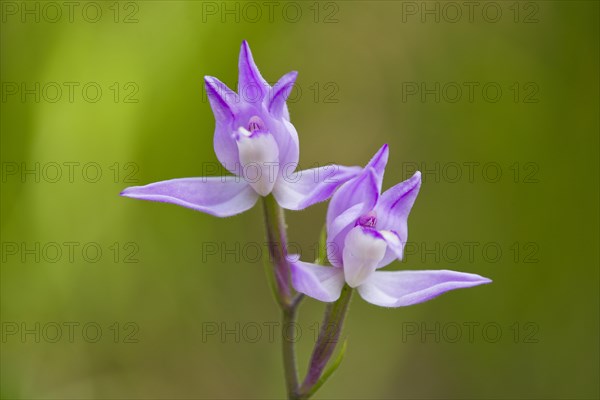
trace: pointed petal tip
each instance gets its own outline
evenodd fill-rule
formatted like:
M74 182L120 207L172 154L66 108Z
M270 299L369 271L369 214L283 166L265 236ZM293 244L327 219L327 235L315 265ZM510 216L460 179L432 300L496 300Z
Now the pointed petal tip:
M416 171L413 175L404 181L398 184L397 186L402 186L403 188L401 195L401 198L405 196L410 193L415 193L415 197L420 190L421 184L422 184L421 173L420 171Z
M477 278L476 278L472 281L473 285L474 286L488 284L493 283L493 281L491 279L474 274Z
M473 273L459 272L451 270L440 270L439 272L443 273L452 274L459 274L462 278L464 283L470 283L474 286L484 284L488 284L493 282L492 280L486 277Z
M378 158L383 156L387 157L389 154L389 146L386 142L386 144L382 145L373 158L373 159Z
M282 77L278 83L282 82L282 81L288 84L292 84L291 85L295 84L295 82L298 76L298 71L297 71L294 70L287 73ZM285 81L284 79L285 77Z
M213 87L217 85L217 82L219 82L218 78L211 76L207 76L209 75L205 76L204 77L204 81L205 85Z
M131 191L136 187L128 187L124 189L119 193L119 196L124 197L130 197L131 195Z
M458 289L471 288L479 285L491 283L490 279L475 274L446 270L404 270L400 271L375 271L367 282L359 287L359 293L367 302L384 307L400 307L412 305L428 301L450 291Z
M377 154L378 157L382 159L384 163L384 168L387 163L387 160L389 156L389 146L386 142L380 149Z
M416 171L409 179L409 181L414 182L414 186L418 188L420 188L422 181L421 177L421 173L420 171Z
M378 178L378 184L380 188L383 180L384 171L387 164L388 159L389 155L389 149L387 144L384 144L375 154L368 163L366 167L370 167L374 168Z
M208 99L216 119L222 121L226 121L233 118L238 107L239 98L238 95L216 77L206 76L204 78L206 93Z
M211 76L205 76L204 79L204 84L207 91L208 92L213 92L220 93L219 86L220 81L216 78Z
M119 196L123 197L132 198L140 198L140 196L144 194L140 192L143 190L144 186L132 186L124 189L119 193Z
M271 92L268 101L268 111L277 118L289 119L289 113L287 108L286 101L291 92L296 80L298 73L297 71L291 71L282 76L273 87L269 88Z
M244 39L242 42L240 50L240 56L244 58L252 58L252 54L248 41Z

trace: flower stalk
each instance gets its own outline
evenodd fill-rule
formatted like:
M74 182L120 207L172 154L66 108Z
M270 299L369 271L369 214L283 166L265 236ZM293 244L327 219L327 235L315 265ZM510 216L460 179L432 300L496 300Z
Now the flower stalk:
M271 275L269 281L274 285L273 292L282 311L282 349L287 393L289 399L298 399L298 379L295 350L293 335L288 334L288 329L293 328L296 320L296 312L303 295L299 294L292 298L291 277L287 259L287 239L284 212L273 197L271 194L263 198L263 206L270 258L274 267L266 271Z
M299 391L300 399L308 399L325 382L321 378L328 378L328 376L324 376L323 372L334 352L339 340L352 295L353 289L347 285L345 285L338 300L332 303L327 304L319 335L312 354L307 375Z
M352 288L345 285L338 300L327 305L319 335L313 351L308 372L303 384L299 387L294 338L288 331L295 323L298 306L303 298L302 294L293 294L291 283L291 275L287 257L287 239L285 218L283 209L279 206L273 196L269 195L263 198L263 206L270 258L273 267L267 269L276 299L282 311L282 348L287 394L289 400L308 399L316 392L328 377L323 372L334 352L339 339L352 294Z
M290 327L293 331L294 327L297 307L293 306L283 310L282 339L282 349L284 365L284 370L288 399L293 400L298 399L298 377L297 373L295 349L294 334L289 332Z
M263 197L263 208L270 259L273 265L273 270L275 285L275 291L277 295L277 301L283 310L289 309L292 304L291 283L290 271L287 261L287 242L286 227L284 212L278 204L273 196L271 195Z

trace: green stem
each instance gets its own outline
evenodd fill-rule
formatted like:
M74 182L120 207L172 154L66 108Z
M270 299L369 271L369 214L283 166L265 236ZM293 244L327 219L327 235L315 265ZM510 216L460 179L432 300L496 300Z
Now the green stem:
M298 399L298 377L296 363L294 336L287 333L287 329L294 328L296 317L296 311L303 297L299 294L292 298L291 279L290 271L287 259L287 248L286 227L284 213L272 195L263 198L263 205L270 257L274 268L269 270L269 280L274 286L273 290L276 296L277 302L282 310L282 345L284 369L288 399L293 400Z
M282 340L282 346L284 365L284 371L285 375L287 392L289 400L294 400L298 399L298 377L296 365L295 345L294 340L294 334L287 331L291 328L293 331L296 317L296 307L292 307L283 311Z
M286 225L283 211L279 206L273 196L271 195L262 198L270 258L273 264L277 296L277 299L282 309L289 308L292 302L291 295L291 283L290 272L286 258L287 251Z
M335 302L327 305L324 317L318 338L313 351L307 375L299 391L300 398L305 399L309 398L316 390L323 372L333 353L338 343L341 332L352 294L352 290L349 286L345 285L339 299Z

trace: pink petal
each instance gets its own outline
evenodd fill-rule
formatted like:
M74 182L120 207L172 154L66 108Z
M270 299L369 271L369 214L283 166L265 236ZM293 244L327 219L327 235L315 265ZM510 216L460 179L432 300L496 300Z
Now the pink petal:
M324 302L331 302L336 301L339 297L344 284L344 276L341 268L333 267L326 267L315 264L298 261L290 261L290 265L292 276L292 284L297 291Z
M370 303L384 307L396 307L412 305L424 302L451 290L471 287L492 282L490 280L475 274L444 270L428 270L424 271L375 271L363 285L359 286L358 290L363 299Z
M244 40L242 43L239 58L239 65L238 94L247 102L260 104L265 97L270 87L270 86L261 75L255 63L248 43Z
M421 174L417 171L412 177L392 187L382 194L376 208L377 219L378 221L377 230L388 230L395 231L398 235L402 244L406 243L408 234L407 229L407 222L408 216L418 194L421 183Z
M205 76L205 85L208 99L214 114L216 120L223 122L229 122L233 121L234 116L238 110L239 99L237 94L230 89L222 82L217 78L209 76Z
M213 142L215 152L218 159L225 168L235 175L240 175L241 172L239 162L239 158L237 146L235 141L232 137L232 128L236 113L239 113L239 100L236 94L232 91L224 84L216 78L206 76L205 80L208 98L215 117L216 123Z
M289 120L289 113L287 110L286 101L292 89L298 74L295 70L283 76L274 86L273 86L269 101L268 110L275 118L284 118Z
M342 266L342 254L346 234L353 228L357 219L374 208L379 197L379 192L377 188L377 179L376 174L373 168L369 168L363 170L359 175L345 183L337 190L330 201L327 213L327 224L328 258L332 265L338 266Z
M158 182L142 186L130 187L121 192L122 196L144 200L171 203L203 212L219 217L226 217L241 213L251 208L257 201L258 195L242 178L235 176L226 177L182 178Z
M286 170L290 173L297 168L299 157L299 140L297 131L291 122L284 118L278 119L270 119L270 132L274 137L277 142L279 149L279 154L280 170Z
M385 255L376 268L381 268L388 265L393 261L397 259L401 260L403 255L403 251L405 243L402 242L400 237L396 231L381 230L379 232L382 237L386 242L387 246L386 254Z
M295 210L300 210L308 207L316 203L327 200L339 186L355 176L362 170L358 167L348 167L336 165L330 165L328 166L299 171L289 174L288 171L284 170L278 180L274 189L273 193L279 205L286 209Z
M383 178L388 159L389 153L389 146L385 143L376 153L365 167L365 169L372 168L375 172L376 180L379 194L381 192Z

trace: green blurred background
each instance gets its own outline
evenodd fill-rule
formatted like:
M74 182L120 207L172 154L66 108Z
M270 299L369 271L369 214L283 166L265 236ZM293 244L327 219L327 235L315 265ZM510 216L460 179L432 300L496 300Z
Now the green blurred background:
M462 3L371 1L242 3L186 1L76 2L70 16L68 4L2 1L1 37L1 155L2 161L1 398L281 399L284 389L279 340L269 338L269 329L280 317L265 280L260 247L264 236L260 206L234 218L220 219L175 206L119 198L122 188L172 178L213 174L216 161L212 146L214 120L202 86L203 75L213 75L235 88L239 43L247 38L263 75L271 84L291 69L300 73L289 107L300 138L302 168L329 162L361 166L385 142L391 151L384 188L408 177L417 165L424 173L424 183L410 219L410 255L389 268L456 269L491 277L494 284L451 293L415 307L387 310L354 298L344 332L349 348L340 370L316 397L326 399L461 398L599 398L599 214L599 7L597 1L481 2L471 11ZM309 261L326 213L325 203L304 211L287 213L290 239ZM303 375L324 305L307 299L300 310L298 356Z

